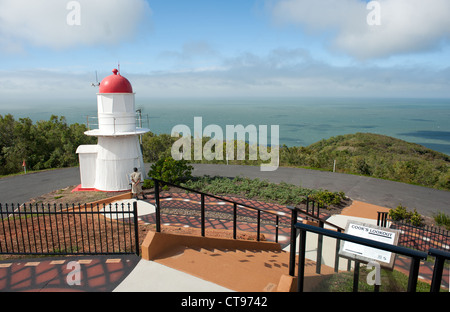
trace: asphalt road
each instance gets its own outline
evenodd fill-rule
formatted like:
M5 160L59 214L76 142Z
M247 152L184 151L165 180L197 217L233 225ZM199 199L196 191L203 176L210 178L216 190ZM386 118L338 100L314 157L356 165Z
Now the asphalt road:
M81 184L79 168L66 168L39 172L2 178L0 180L0 204L21 204L31 199L41 195L46 194L52 191L62 189L69 186Z
M420 214L430 216L438 212L443 212L450 216L450 192L401 183L367 177L297 168L280 168L272 172L261 172L259 166L212 165L202 164L195 164L193 175L198 176L206 175L232 177L239 176L262 179L277 183L284 182L308 188L318 188L333 191L342 191L352 199L390 208L394 208L401 204L411 210L415 208ZM67 187L80 184L79 168L66 168L4 178L0 179L0 203L23 203L34 197ZM147 164L147 172L149 169L149 164Z

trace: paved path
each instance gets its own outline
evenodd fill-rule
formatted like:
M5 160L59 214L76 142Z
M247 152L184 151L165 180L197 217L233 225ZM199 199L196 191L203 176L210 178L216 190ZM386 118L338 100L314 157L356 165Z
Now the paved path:
M348 196L353 199L390 208L394 208L400 204L412 209L416 208L420 214L431 216L440 211L450 215L450 192L401 183L367 177L297 168L280 168L272 172L261 172L259 166L218 165L196 164L193 174L197 176L207 175L232 177L239 176L264 179L274 183L284 182L302 186L308 188L320 188L332 191L343 191ZM0 179L0 203L22 203L34 197L62 188L80 183L79 168L66 168L4 178ZM147 172L151 166L147 163Z
M8 203L21 204L28 201L30 199L50 192L56 190L62 189L66 187L80 184L80 175L79 168L75 167L76 168L66 168L39 172L2 178L0 180L0 203L4 204Z
M9 260L0 261L0 292L111 292L130 274L142 258L135 255L112 255L102 256L83 256L44 258L31 258L16 260Z
M278 170L271 172L261 172L259 166L238 166L216 165L203 165L195 165L194 175L201 176L203 175L235 177L240 175L244 177L264 179L276 183L284 182L308 188L316 189L320 188L332 191L342 191L352 199L389 208L395 208L400 204L412 209L416 208L420 214L431 216L440 211L450 214L450 192L396 182L361 176L296 168L278 168Z
M210 292L222 292L230 290L211 282L154 262L141 259L135 255L110 255L106 256L81 256L8 260L0 261L0 292L46 292L50 291L79 292L126 292L130 291L161 292ZM163 196L162 205L179 208L194 208L199 199L193 194L186 194L180 193L173 197ZM138 208L141 222L154 223L154 209L145 205L148 201L139 201ZM307 255L308 259L315 260L317 241L313 234L308 234ZM432 263L422 263L420 267L420 278L429 281L432 275ZM334 252L334 240L331 248L325 248L329 242L325 237L324 244L323 264L334 266L334 258L328 259L327 255ZM396 262L396 269L409 274L409 259L399 258ZM209 212L220 206L222 212L227 210L223 202L207 201ZM173 226L180 222L180 216L163 216L163 222ZM187 221L183 220L178 226L190 226L199 228L198 218L191 218ZM207 221L208 228L223 228L224 224ZM447 288L449 274L446 267L443 277L443 283ZM373 212L377 207L365 207L365 213L374 216ZM262 231L265 235L273 233L273 229L263 226ZM280 241L285 250L289 251L288 240ZM348 207L348 212L361 214L361 209L355 210ZM260 203L269 210L273 210L272 204ZM342 223L351 216L340 215ZM280 231L283 237L288 238L288 232ZM346 262L341 261L342 269L346 270ZM277 211L282 212L282 207L275 205Z

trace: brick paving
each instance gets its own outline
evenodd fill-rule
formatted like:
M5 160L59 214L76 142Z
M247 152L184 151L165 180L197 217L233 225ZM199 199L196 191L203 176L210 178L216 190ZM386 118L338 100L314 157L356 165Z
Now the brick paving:
M0 292L111 292L122 280L126 278L139 261L140 257L133 255L113 256L86 256L26 259L5 261L0 261Z
M134 255L127 255L115 256L71 256L59 258L49 258L27 259L8 261L0 261L0 292L46 291L83 292L108 292L113 290L131 271L136 265L140 258ZM196 194L174 193L161 193L161 224L183 227L201 228L200 215L200 195ZM233 230L233 204L205 196L205 208L206 212L205 223L206 229ZM284 247L289 244L290 228L290 210L285 206L238 198L226 197L241 204L249 205L269 212L276 213L279 217L279 232L278 241ZM256 233L256 222L257 212L239 205L237 205L238 214L237 231L252 232ZM262 212L261 217L261 226L260 230L266 240L275 241L275 216ZM432 264L421 265L420 277L429 281L432 275ZM408 259L398 258L396 262L396 269L408 274L409 266ZM140 223L155 224L155 214L140 215ZM79 284L74 284L73 278L76 278L72 261L79 263L80 272L79 277ZM448 286L450 273L446 267L443 277L443 285ZM320 217L327 219L326 211ZM146 201L153 203L154 199L150 198Z

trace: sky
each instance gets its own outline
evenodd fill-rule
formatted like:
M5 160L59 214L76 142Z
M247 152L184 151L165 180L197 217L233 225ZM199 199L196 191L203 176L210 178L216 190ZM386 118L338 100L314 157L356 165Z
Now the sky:
M52 98L65 99L85 99L95 97L96 90L90 84L106 77L120 64L121 74L130 80L138 97L145 98L255 97L387 97L450 98L450 1L446 0L232 0L222 1L200 0L0 0L0 105L10 102Z

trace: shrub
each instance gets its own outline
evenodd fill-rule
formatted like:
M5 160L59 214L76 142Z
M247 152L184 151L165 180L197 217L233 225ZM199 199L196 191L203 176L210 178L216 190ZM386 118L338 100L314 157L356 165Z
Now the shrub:
M411 220L412 225L416 226L420 226L424 223L422 223L422 218L420 214L419 215L415 208L414 210L414 214L413 212L410 218L410 222Z
M354 171L359 174L366 175L371 175L372 171L369 165L364 158L360 157L358 157L354 159Z
M450 216L449 216L442 212L439 212L438 214L434 216L434 219L437 224L437 225L444 226L449 230L450 230Z
M391 209L389 212L389 216L390 216L392 220L397 221L408 219L409 219L410 215L411 214L407 211L406 207L400 204L401 205L398 205L396 209Z
M174 160L171 156L164 158L162 158L152 165L150 170L148 174L150 178L156 178L156 179L175 184L181 183L188 179L192 178L192 173L193 167L185 160ZM144 187L153 187L155 183L151 180L144 181Z
M200 191L217 195L225 194L243 196L247 198L266 200L278 203L284 205L298 205L305 201L305 197L312 194L316 196L314 200L320 199L323 205L339 204L345 197L344 192L338 192L334 193L326 191L317 191L308 189L283 182L278 184L269 182L265 180L237 177L233 179L218 177L212 177L206 176L193 180L187 181L184 186Z
M407 207L406 207L400 204L396 209L392 209L389 211L389 215L393 221L399 221L403 220L407 222L411 222L411 224L415 226L419 226L423 225L422 218L420 214L414 208L414 212L407 211Z
M345 194L342 192L331 192L327 190L321 190L316 192L309 196L309 198L317 202L321 205L324 206L334 205L338 205L342 202L341 201L345 199Z

